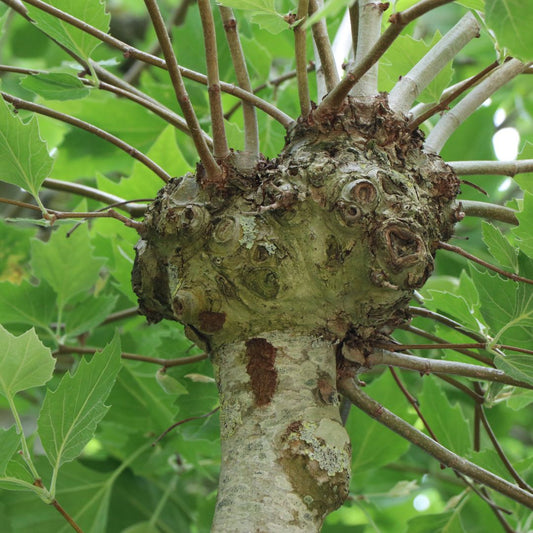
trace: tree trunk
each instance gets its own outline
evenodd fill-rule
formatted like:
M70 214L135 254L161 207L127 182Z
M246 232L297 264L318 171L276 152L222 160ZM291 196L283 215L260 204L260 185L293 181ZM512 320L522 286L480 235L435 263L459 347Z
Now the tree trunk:
M295 335L285 332L268 332L246 341L222 346L215 355L214 360L221 401L221 430L222 464L213 532L319 532L325 516L342 505L348 493L351 451L348 436L339 417L339 399L335 386L335 346L331 342L312 336Z

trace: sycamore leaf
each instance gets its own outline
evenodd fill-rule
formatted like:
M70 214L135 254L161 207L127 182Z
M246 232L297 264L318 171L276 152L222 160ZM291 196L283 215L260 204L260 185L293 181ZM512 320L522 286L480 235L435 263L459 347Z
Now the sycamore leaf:
M494 31L500 45L508 50L510 54L523 61L529 61L533 60L533 33L531 29L533 26L533 3L521 0L486 0L485 19L490 29Z
M50 156L45 142L40 137L37 121L33 117L26 125L11 112L6 102L0 97L0 180L16 185L26 190L36 197L43 181L49 175L53 165L53 160Z
M7 466L20 444L21 436L17 433L15 425L6 430L0 428L0 476L4 476L6 471Z
M51 354L50 349L44 346L35 333L34 328L17 337L10 333L0 325L0 378L0 394L10 398L16 393L31 388L43 385L51 379L55 363L54 359Z
M31 18L40 29L64 46L87 60L95 48L101 43L99 39L67 23L56 17L27 4L28 13ZM108 33L110 16L105 10L105 4L98 0L47 0L50 5L79 19L87 24Z
M34 273L38 278L46 280L56 292L58 297L58 306L62 307L67 301L80 292L88 290L96 283L101 267L105 264L105 259L93 257L93 249L90 243L87 226L81 226L67 239L67 227L62 227L55 231L47 243L40 240L32 240L32 268Z
M101 353L95 354L91 360L83 359L74 375L66 374L55 391L48 390L38 419L38 431L43 447L50 462L56 471L63 464L76 458L94 434L96 427L109 408L104 404L113 386L120 367L120 343L117 335Z
M276 11L274 0L222 0L218 3L236 9L248 10L250 19L264 29L275 34L280 32L289 28L289 24L284 19L283 15Z
M487 246L492 256L504 267L510 268L513 272L518 273L518 257L517 250L513 247L502 233L500 229L487 222L483 221L482 226L483 236L483 240Z
M44 73L26 77L20 82L24 88L29 90L48 100L66 100L83 98L89 94L89 90L78 77L65 73Z
M459 533L465 531L462 525L458 511L450 511L438 514L429 514L415 517L409 520L407 524L407 533L426 533L430 531L433 533L448 533L455 532Z
M520 250L529 256L533 258L533 233L530 231L533 226L533 194L525 191L522 208L519 213L516 214L519 221L519 226L513 229L513 234L517 236L520 240Z
M515 379L533 384L533 357L530 355L521 354L512 354L505 357L497 355L494 360L496 367Z

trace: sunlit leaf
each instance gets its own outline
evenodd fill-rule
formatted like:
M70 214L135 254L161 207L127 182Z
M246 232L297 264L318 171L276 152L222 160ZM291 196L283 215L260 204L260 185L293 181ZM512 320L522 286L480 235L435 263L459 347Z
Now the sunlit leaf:
M0 368L0 394L9 397L18 392L43 385L51 379L55 361L49 349L44 346L32 329L17 337L11 334L0 325Z
M497 228L493 225L484 221L483 224L483 239L493 257L504 267L510 268L513 272L518 273L518 268L517 251L509 242L506 237L502 234L501 230Z

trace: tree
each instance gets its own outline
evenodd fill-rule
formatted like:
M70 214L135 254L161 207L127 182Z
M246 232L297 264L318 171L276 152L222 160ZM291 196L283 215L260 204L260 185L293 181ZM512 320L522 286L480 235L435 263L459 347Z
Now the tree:
M0 433L0 512L7 531L209 531L269 531L396 531L406 522L405 531L527 531L531 524L531 403L533 399L531 185L528 181L532 101L530 90L533 8L507 0L404 0L391 3L301 0L297 3L225 0L218 7L205 0L108 2L55 0L3 0L0 120L0 178L5 182L0 320L0 397L9 421ZM521 139L519 161L495 161L491 139L506 128Z

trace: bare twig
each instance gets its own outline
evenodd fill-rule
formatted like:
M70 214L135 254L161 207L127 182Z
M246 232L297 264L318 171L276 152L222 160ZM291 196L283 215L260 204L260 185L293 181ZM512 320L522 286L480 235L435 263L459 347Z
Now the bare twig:
M163 433L158 436L152 444L154 446L171 431L177 427L183 424L191 421L209 417L210 416L217 412L221 408L218 406L209 412L202 415L190 417L179 421L167 428Z
M495 61L477 74L450 87L443 92L441 98L437 104L420 104L411 109L410 115L413 117L409 124L409 129L414 130L422 124L426 120L438 113L448 109L449 104L470 88L478 84L489 73L500 64Z
M329 37L327 31L327 27L324 19L321 19L311 26L314 40L321 64L324 75L327 91L331 91L339 82L339 75L337 71ZM319 9L319 0L309 0L309 14L310 16Z
M307 73L306 38L306 30L304 24L308 12L309 0L298 0L297 20L293 26L295 45L295 54L298 92L300 107L300 112L302 117L307 117L311 110L311 106Z
M219 176L222 172L205 141L201 128L187 93L169 35L156 0L144 0L158 39L160 43L165 59L176 97L178 101L188 126L200 160L206 171L208 176L213 177Z
M526 278L499 268L467 252L461 248L450 244L439 241L438 248L454 252L495 272L514 281L527 283L528 284L533 284L533 280Z
M442 117L430 133L427 138L424 144L424 149L429 152L439 153L446 142L463 121L467 118L489 97L500 88L524 70L526 65L516 59L510 59L495 70L448 112Z
M216 42L216 37L214 21L209 0L198 0L198 3L203 30L205 54L207 67L208 87L208 94L213 137L213 153L215 160L220 161L224 159L229 155L229 151L224 122L224 116L220 93L220 80L218 64L218 54ZM214 168L210 169L206 167L208 175L217 176L221 171Z
M106 324L125 319L130 318L134 316L139 316L139 311L138 307L134 307L126 309L110 314L101 324Z
M3 92L0 92L5 101L12 103L14 107L29 110L39 114L45 115L55 119L72 125L93 134L118 147L129 155L142 163L158 176L166 183L172 178L168 173L143 153L133 147L121 139L91 124L66 114L51 109L41 105L18 98Z
M516 215L516 211L510 208L503 206L486 202L467 200L462 200L458 205L463 213L467 216L479 217L502 222L514 225L518 225L519 223Z
M65 212L47 209L43 216L46 219L52 224L57 220L62 219L74 219L105 218L113 218L122 222L125 226L133 228L139 233L143 227L143 224L122 215L113 209L107 208L103 211L87 212Z
M491 488L528 507L533 509L533 495L467 460L455 454L397 416L366 394L349 378L342 378L338 384L338 390L350 399L353 403L367 414L376 420L434 457L443 464Z
M471 40L479 35L479 24L476 18L469 12L450 30L446 33L438 43L394 86L389 95L389 105L391 109L397 112L406 114L414 101L422 91L457 54Z
M354 86L369 69L376 63L402 31L409 23L431 10L450 2L454 0L421 0L420 2L402 12L395 13L389 18L390 25L378 40L362 61L357 63L325 98L315 112L318 120L325 118L336 112L342 107L344 100Z
M447 162L458 175L500 175L512 177L518 174L533 172L533 159L527 159L527 160L505 161L459 161Z
M252 89L245 58L238 32L237 31L237 22L231 8L219 5L219 9L224 26L232 60L239 87L252 94ZM255 107L247 102L243 102L244 133L245 139L245 144L244 151L249 154L254 161L259 157L259 138L257 118ZM225 118L229 118L226 113Z

